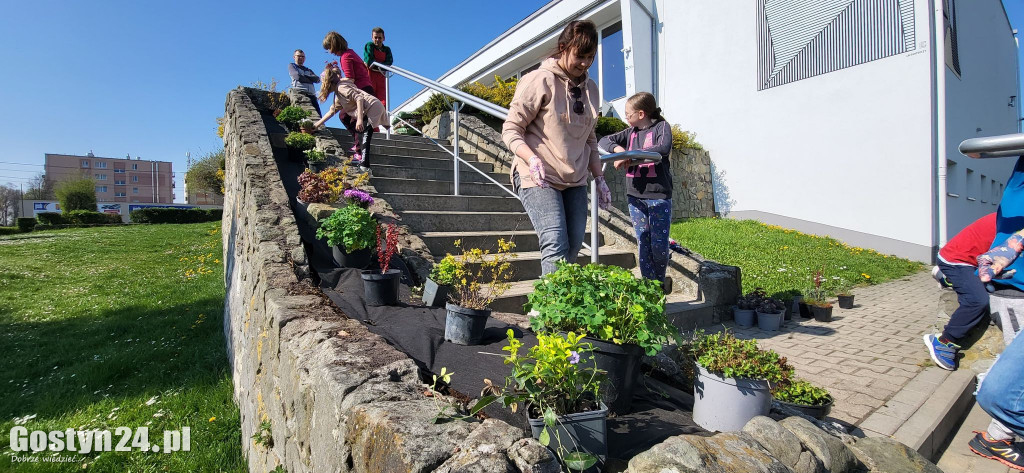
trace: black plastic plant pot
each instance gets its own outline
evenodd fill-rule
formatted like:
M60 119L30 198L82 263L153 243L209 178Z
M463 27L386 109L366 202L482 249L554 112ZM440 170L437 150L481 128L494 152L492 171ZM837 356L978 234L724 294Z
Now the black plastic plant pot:
M823 307L812 305L811 304L810 308L814 318L816 321L825 322L832 322L832 306Z
M826 404L814 406L812 405L798 404L781 401L776 401L781 404L809 416L822 421L831 411L834 401L831 401Z
M305 155L304 150L292 147L288 147L288 160L292 162L305 162Z
M491 309L473 309L465 308L446 302L445 340L461 345L478 345L483 338L487 320L491 313Z
M424 285L422 300L427 306L434 307L442 307L445 303L451 287L447 285L440 285L431 279L428 278Z
M372 254L369 248L348 252L343 251L340 247L336 246L332 248L332 254L336 264L340 267L346 268L365 269L370 263Z
M588 338L583 338L584 342L592 343L594 347L593 355L597 368L606 372L606 378L601 387L601 398L611 412L618 414L624 414L630 411L634 391L640 371L641 361L644 351L640 346L633 344L617 345L606 341Z
M806 318L812 318L813 314L811 312L810 305L802 301L799 304L799 313L801 317Z
M852 309L854 305L854 295L844 296L846 295L838 295L838 304L840 308L845 309Z
M364 286L364 296L366 304L372 306L388 306L398 304L401 275L401 271L397 269L390 269L385 273L375 270L364 270L361 274Z
M603 463L607 457L607 438L606 429L608 408L603 402L598 410L564 415L557 418L556 426L550 429L548 433L550 439L549 446L553 451L557 451L560 443L563 448L570 452L577 451L594 455L599 458L599 464ZM529 421L533 437L538 440L545 426L542 418L530 418Z
M308 162L307 164L310 171L315 173L319 173L327 168L327 162Z

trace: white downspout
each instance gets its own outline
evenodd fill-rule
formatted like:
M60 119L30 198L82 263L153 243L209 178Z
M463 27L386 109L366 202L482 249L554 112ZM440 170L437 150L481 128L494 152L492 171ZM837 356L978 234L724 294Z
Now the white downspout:
M937 191L936 219L937 231L935 235L937 238L936 247L942 247L947 241L947 180L946 111L946 78L945 55L945 30L943 10L943 0L930 0L932 8L931 14L932 18L931 24L933 51L932 59L933 107L934 112L932 117L934 158L937 172L936 193Z

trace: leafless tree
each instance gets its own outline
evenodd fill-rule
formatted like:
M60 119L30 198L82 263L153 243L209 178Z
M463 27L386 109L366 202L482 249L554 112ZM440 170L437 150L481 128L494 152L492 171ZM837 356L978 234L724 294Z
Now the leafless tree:
M45 174L41 173L36 176L28 183L26 185L24 198L27 200L55 200L54 186L52 181L47 178Z
M9 226L13 225L20 212L21 193L19 189L9 185L2 185L0 188L0 225L5 226Z

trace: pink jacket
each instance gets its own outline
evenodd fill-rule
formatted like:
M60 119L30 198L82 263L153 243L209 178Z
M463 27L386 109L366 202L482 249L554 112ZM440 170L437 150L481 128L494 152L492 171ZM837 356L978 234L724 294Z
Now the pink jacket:
M583 115L573 112L574 100L569 92L573 85L567 75L557 63L557 58L551 57L542 62L541 67L529 73L518 82L502 132L503 141L514 154L519 146L526 145L543 161L547 183L558 190L585 185L592 165L599 168L599 158L595 128L599 103L598 89L594 81L584 76L580 84L582 101L585 106ZM511 170L519 174L522 188L537 186L530 177L528 162L516 156Z
M356 87L362 89L368 86L372 86L368 69L360 56L353 49L349 49L340 55L340 66L346 78L352 79Z

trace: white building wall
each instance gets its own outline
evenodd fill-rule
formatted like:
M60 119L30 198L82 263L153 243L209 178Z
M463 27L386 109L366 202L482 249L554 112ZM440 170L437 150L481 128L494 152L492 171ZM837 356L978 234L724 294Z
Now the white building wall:
M947 234L950 239L964 227L983 215L996 211L1000 195L998 184L1006 185L1016 158L970 159L959 153L956 148L963 139L1012 133L1018 132L1019 97L1013 99L1014 107L1009 106L1012 96L1018 95L1017 72L1017 45L1010 33L1011 28L1000 0L973 0L957 2L956 19L958 27L957 37L961 72L959 77L946 67L947 158L956 163L947 174L947 190L957 197L947 196ZM967 169L973 171L969 183ZM997 183L993 191L993 179Z
M916 50L764 90L757 91L758 49L756 2L712 2L663 0L659 5L663 13L662 103L669 121L696 132L698 141L708 149L733 202L732 210L765 212L931 247L932 181L928 2L916 1L915 14L918 46Z

